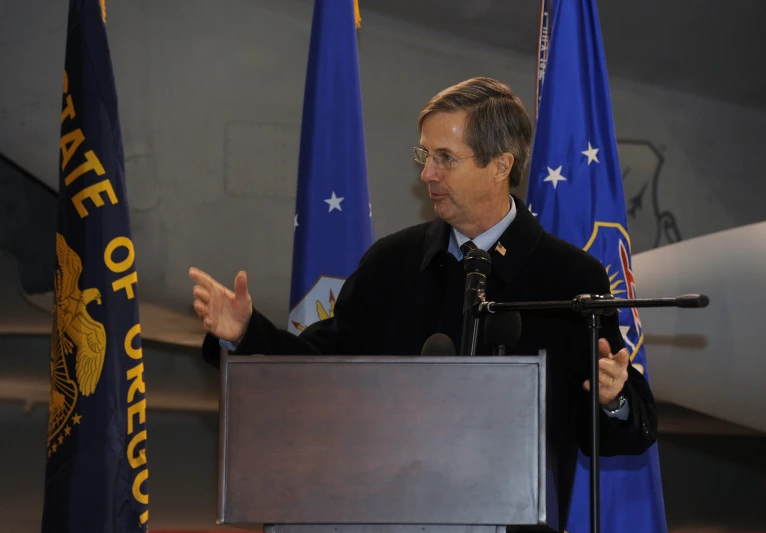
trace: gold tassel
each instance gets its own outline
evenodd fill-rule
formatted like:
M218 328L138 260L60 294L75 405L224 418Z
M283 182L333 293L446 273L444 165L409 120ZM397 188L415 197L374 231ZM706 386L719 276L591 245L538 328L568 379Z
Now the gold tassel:
M356 27L358 30L361 26L361 18L358 0L354 0L354 4L355 22Z
M100 0L102 15L102 19L105 24L106 22L106 0Z

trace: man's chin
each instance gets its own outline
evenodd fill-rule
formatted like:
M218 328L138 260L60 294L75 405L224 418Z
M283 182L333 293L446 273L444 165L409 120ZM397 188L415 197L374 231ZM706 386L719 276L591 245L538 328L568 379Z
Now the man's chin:
M441 219L449 223L449 222L454 216L454 210L443 201L434 201L434 211L436 216Z

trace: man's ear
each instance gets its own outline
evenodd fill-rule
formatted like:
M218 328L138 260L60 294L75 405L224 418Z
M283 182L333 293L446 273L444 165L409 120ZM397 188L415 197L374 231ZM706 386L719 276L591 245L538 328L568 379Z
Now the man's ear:
M495 170L494 178L496 182L507 180L515 162L513 154L507 152L502 154L494 160Z

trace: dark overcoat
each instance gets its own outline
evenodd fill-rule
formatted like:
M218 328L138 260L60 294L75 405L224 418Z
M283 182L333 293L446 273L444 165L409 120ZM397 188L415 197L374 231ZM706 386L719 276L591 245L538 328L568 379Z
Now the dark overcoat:
M446 222L438 219L393 233L375 242L361 260L356 271L346 280L335 304L334 317L315 323L297 336L276 327L256 309L236 353L245 354L419 355L427 338L438 331L448 335L456 347L460 346L465 275L461 264L447 251L451 228ZM535 354L544 348L549 358L550 386L555 396L549 411L551 436L557 449L557 464L554 472L559 495L559 518L566 523L578 448L589 454L588 394L581 385L589 378L589 335L584 318L569 310L521 312L522 330L515 354ZM569 300L579 294L610 294L610 282L603 265L591 255L546 232L519 198L514 197L518 215L498 240L503 246L491 248L492 268L487 280L487 301L534 301ZM654 400L649 386L640 372L629 365L629 378L623 390L627 397L630 413L627 422L601 415L600 455L641 454L656 441L657 422ZM624 346L616 314L602 319L601 337L607 338L614 354ZM203 346L204 357L212 364L218 364L220 354L217 338L208 335ZM491 354L492 350L479 338L478 354Z

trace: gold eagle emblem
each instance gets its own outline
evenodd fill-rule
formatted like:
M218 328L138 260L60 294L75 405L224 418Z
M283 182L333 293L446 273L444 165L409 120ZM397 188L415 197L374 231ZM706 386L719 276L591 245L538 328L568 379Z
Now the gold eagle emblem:
M78 254L71 249L62 235L57 233L56 244L57 266L54 279L55 287L54 318L51 347L51 391L48 430L49 457L70 433L75 424L79 424L81 415L73 414L79 395L88 396L94 393L101 375L106 351L106 332L103 325L92 318L86 308L91 301L101 305L101 294L97 288L79 289L79 282L82 271L82 262ZM71 355L74 351L74 374L77 383L71 377Z
M336 300L332 290L329 290L329 298L330 308L329 313L325 308L323 304L320 300L316 300L316 304L317 314L319 320L325 320L334 317L334 312L335 304ZM301 332L305 330L308 326L292 320L292 324Z

